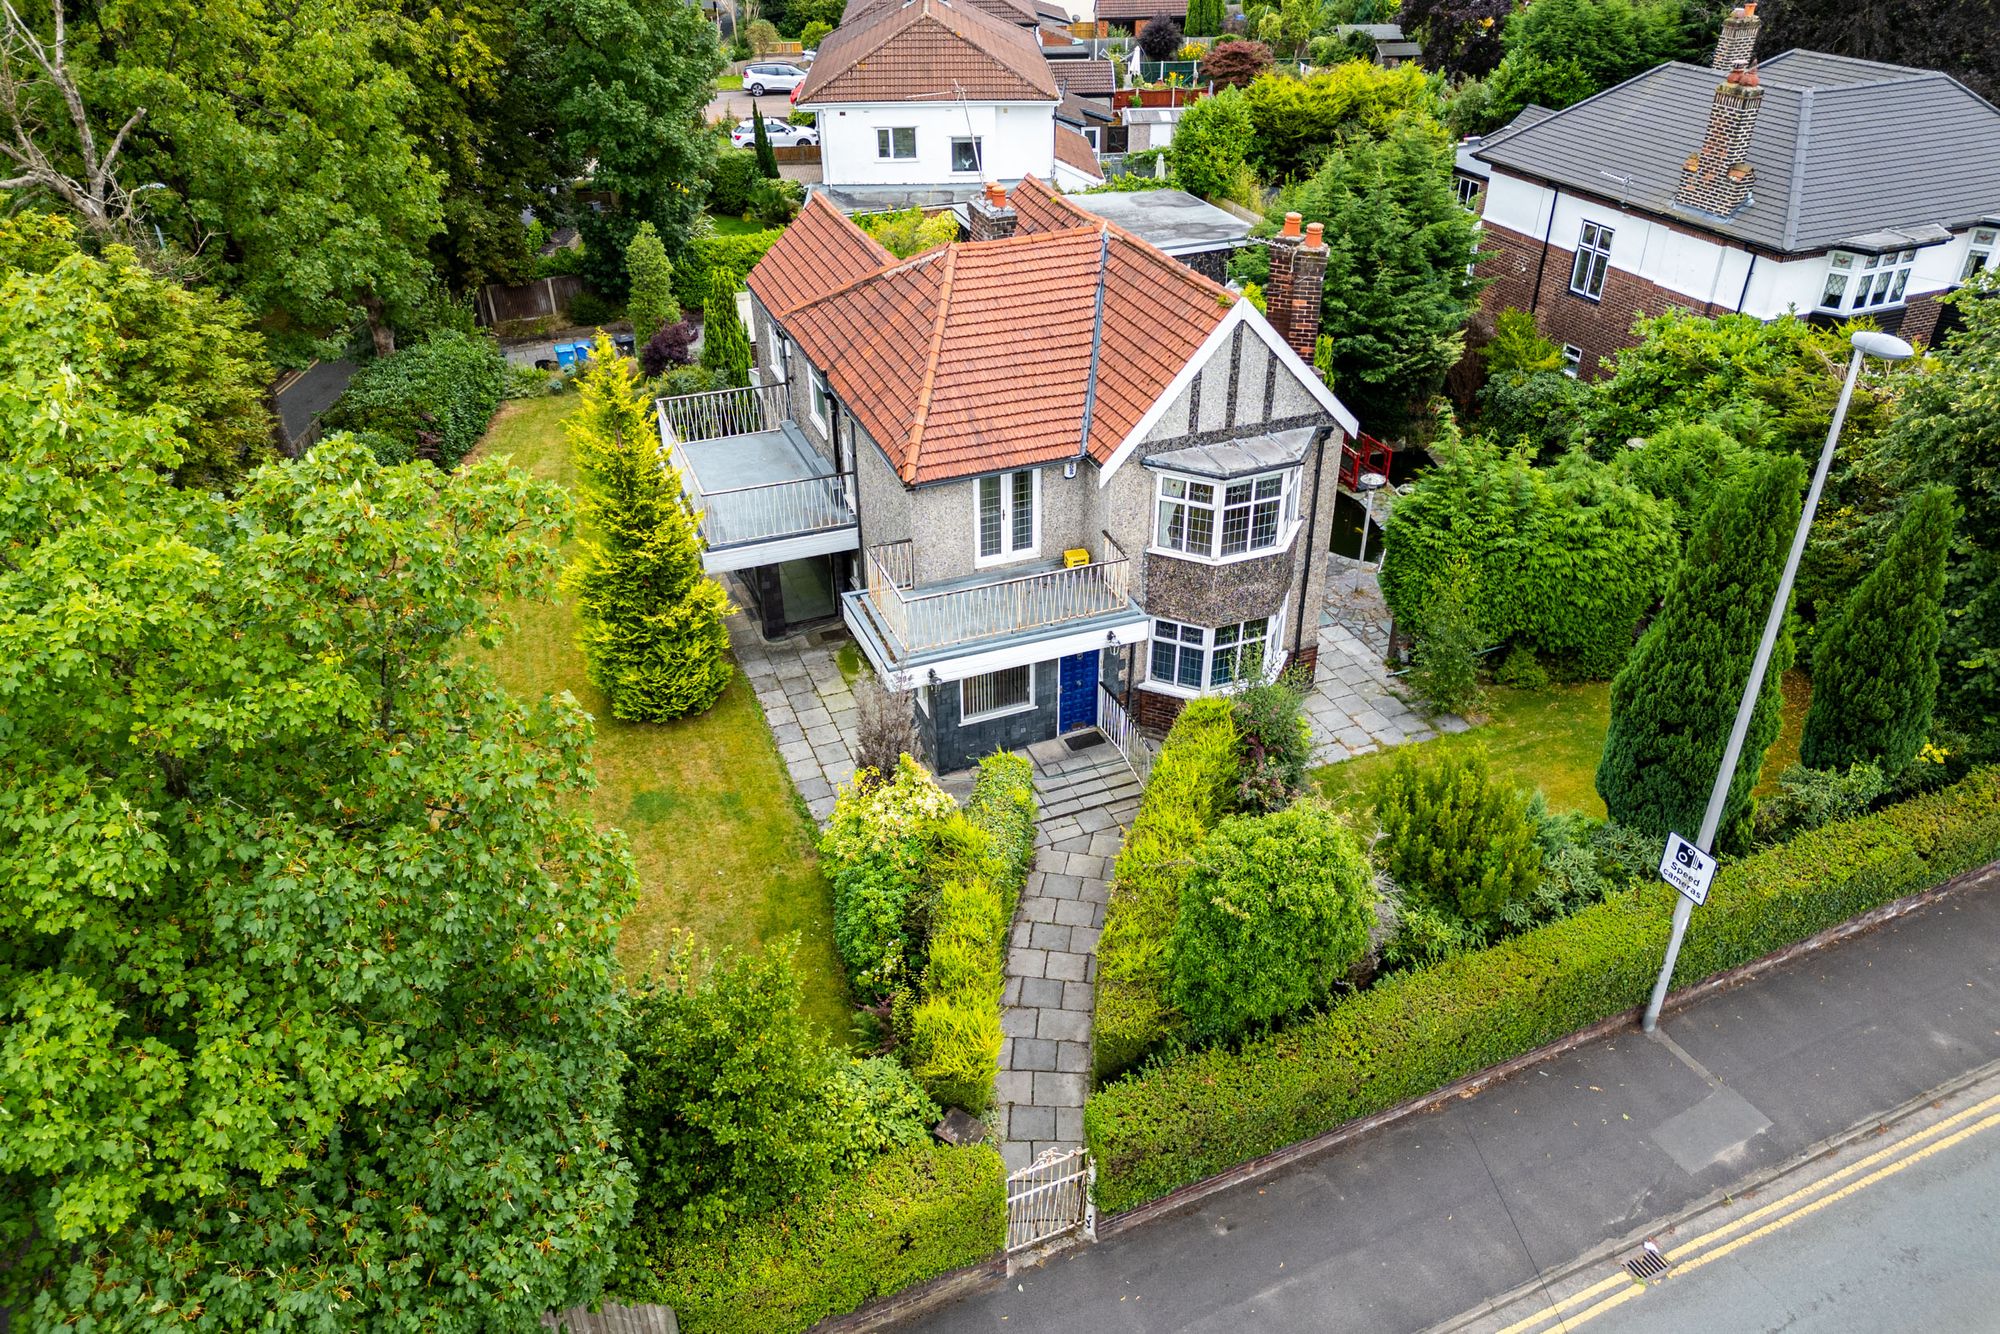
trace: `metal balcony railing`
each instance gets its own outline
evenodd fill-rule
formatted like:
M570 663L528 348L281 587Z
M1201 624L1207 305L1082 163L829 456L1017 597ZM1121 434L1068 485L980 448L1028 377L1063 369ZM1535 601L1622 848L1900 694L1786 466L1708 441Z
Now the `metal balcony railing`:
M703 511L700 528L708 548L716 549L851 526L855 523L854 476L851 472L792 480L707 493L695 491L689 499Z
M719 390L659 399L657 404L664 442L670 445L748 434L776 428L783 414L783 384L772 384Z
M907 541L868 549L865 562L866 596L874 613L905 653L914 653L1116 613L1129 608L1129 562L1122 559L925 591L914 587L914 553Z

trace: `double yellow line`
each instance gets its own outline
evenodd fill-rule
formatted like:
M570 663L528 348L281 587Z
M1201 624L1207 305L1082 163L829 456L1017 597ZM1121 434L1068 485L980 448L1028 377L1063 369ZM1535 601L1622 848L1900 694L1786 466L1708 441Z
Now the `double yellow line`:
M1816 1181L1661 1254L1674 1266L1666 1277L1682 1275L1726 1255L2000 1123L2000 1095L1996 1095L1864 1157ZM1500 1334L1527 1334L1532 1331L1572 1330L1648 1290L1649 1285L1621 1270L1506 1327Z

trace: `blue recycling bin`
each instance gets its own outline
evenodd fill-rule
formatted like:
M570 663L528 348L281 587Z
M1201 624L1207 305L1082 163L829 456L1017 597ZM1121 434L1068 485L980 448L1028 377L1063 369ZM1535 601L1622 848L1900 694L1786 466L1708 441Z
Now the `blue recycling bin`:
M568 342L553 345L559 367L567 369L578 367L589 360L591 344L585 341Z

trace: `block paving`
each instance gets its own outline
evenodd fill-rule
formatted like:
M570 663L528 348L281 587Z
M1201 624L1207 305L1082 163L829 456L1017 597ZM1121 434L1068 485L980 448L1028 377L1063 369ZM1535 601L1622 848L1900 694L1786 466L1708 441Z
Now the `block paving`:
M1351 560L1331 556L1326 599L1320 618L1314 688L1305 706L1314 741L1313 764L1329 764L1409 742L1429 740L1443 732L1463 732L1470 724L1456 715L1426 716L1400 696L1407 692L1386 668L1391 620L1372 569L1358 569Z
M855 766L857 719L855 698L836 661L842 632L827 632L828 642L816 644L810 632L768 644L748 617L740 611L728 618L727 627L735 656L757 696L778 751L799 794L815 821L824 823L833 810L835 788L851 779Z

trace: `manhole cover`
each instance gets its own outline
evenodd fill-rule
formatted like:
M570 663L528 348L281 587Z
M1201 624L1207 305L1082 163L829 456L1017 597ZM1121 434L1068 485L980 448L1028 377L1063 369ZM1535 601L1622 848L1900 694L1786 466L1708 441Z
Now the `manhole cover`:
M1625 1262L1625 1268L1636 1280L1651 1281L1667 1273L1670 1265L1653 1244L1648 1241L1640 1253Z

